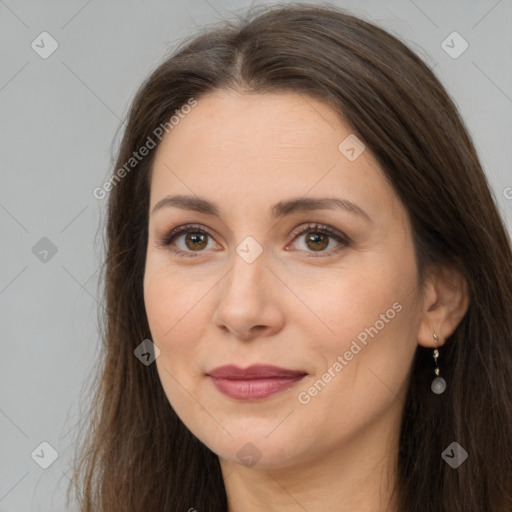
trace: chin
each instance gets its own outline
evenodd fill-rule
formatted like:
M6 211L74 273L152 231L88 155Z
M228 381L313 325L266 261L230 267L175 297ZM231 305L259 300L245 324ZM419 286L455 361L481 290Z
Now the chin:
M228 440L223 443L206 443L212 451L218 455L221 460L250 468L259 469L274 469L287 466L293 463L299 455L296 451L298 443L292 442L292 438L288 436L284 438L277 436L271 439L265 435L251 435L246 431L245 433ZM286 439L291 443L290 446L286 446Z

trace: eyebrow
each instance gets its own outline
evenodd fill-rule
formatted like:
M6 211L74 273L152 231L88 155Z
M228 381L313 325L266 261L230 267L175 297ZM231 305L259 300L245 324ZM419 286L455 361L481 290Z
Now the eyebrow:
M372 219L364 210L354 203L348 200L335 197L325 197L323 198L292 198L284 201L280 201L272 206L270 211L272 216L277 219L291 214L297 212L340 209L364 218L368 223L373 223ZM166 196L155 205L151 213L153 213L165 207L175 207L208 215L215 216L220 218L220 210L218 206L208 200L197 196L181 195L175 195L173 196Z

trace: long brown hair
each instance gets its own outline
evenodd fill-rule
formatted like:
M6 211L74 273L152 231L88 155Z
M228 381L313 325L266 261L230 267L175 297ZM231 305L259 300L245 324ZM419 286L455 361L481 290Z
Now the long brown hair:
M83 512L154 512L186 510L227 512L227 499L218 457L183 425L166 398L154 364L144 366L134 355L134 349L151 336L143 302L143 280L148 232L149 180L155 149L126 172L126 161L152 137L157 126L165 125L180 107L217 89L233 89L258 93L286 91L326 100L374 155L410 216L420 276L424 276L433 263L456 268L467 280L470 303L467 314L442 349L442 372L449 384L443 396L429 391L433 373L432 351L418 346L413 361L400 434L397 493L401 512L503 512L512 510L512 256L510 241L468 131L448 93L429 68L415 53L388 32L333 5L292 4L258 8L235 20L217 25L183 42L142 84L132 103L109 188L104 275L103 343L89 416L75 459L72 487ZM469 453L468 460L455 470L442 459L442 452L455 440ZM117 172L124 164L126 173Z

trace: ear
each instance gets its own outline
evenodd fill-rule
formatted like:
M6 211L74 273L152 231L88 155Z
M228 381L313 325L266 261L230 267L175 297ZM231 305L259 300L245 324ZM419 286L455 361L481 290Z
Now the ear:
M434 348L444 345L446 339L452 335L466 314L469 304L469 298L467 282L460 272L453 268L444 266L437 266L425 281L423 298L422 317L418 333L418 343L424 347ZM434 332L439 337L438 342L434 338Z

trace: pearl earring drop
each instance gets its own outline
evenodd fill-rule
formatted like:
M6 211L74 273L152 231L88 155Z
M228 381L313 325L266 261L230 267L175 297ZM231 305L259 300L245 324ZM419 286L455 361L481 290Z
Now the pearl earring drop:
M439 338L435 332L433 336L436 342L436 347L434 350L433 354L435 365L434 372L436 376L432 382L431 387L432 392L436 394L440 394L444 392L446 388L446 382L443 378L438 375L440 375L440 371L438 363L439 351L437 347L437 343L439 342Z

